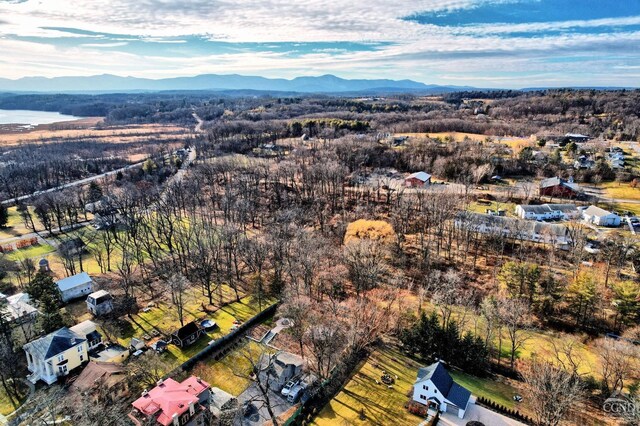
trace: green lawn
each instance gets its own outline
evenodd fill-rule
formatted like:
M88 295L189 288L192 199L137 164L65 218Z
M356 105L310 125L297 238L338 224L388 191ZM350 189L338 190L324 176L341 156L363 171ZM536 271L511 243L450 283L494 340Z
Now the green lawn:
M412 388L419 365L416 361L409 359L396 349L385 347L374 352L357 370L341 392L326 405L314 421L314 425L418 425L422 419L408 412L404 407L410 397L408 395ZM383 383L377 384L376 380L380 381L383 371L398 377L391 390ZM364 410L365 420L361 420L361 410Z
M513 203L500 202L492 201L491 203L485 204L486 203L473 202L469 204L468 210L472 212L485 214L487 209L490 209L495 211L500 210L505 210L507 216L515 217L515 204Z
M30 259L39 258L55 251L54 247L48 244L44 243L35 245L22 249L15 250L7 254L7 259L15 261L23 259Z
M169 346L167 355L172 358L172 363L176 366L184 362L206 347L210 341L221 337L231 332L234 321L245 322L260 311L258 303L251 295L217 310L216 312L207 314L202 308L202 304L207 302L206 298L201 295L199 289L193 288L185 297L187 301L184 312L184 324L193 321L199 321L208 318L216 322L218 327L201 338L193 345L183 350L173 345ZM167 336L181 327L176 308L165 303L158 303L146 313L141 311L137 314L132 315L132 319L127 319L128 325L118 337L118 342L127 348L132 337L143 338L144 334L151 336L154 329L162 335ZM270 299L267 304L264 300L261 309L263 310L276 301ZM225 292L231 292L228 286Z
M24 392L22 396L21 400L16 407L5 392L4 388L0 385L0 414L7 415L11 413L24 402L24 399L26 399L28 389L24 388L20 390Z
M466 388L474 395L484 397L511 409L520 408L513 400L513 396L522 393L509 384L489 379L472 376L460 371L451 370L450 374L455 381Z
M26 234L33 232L32 230L26 228L24 224L20 215L15 206L8 208L8 222L6 228L0 228L0 240L19 237ZM33 213L33 207L30 206L29 209L31 210L33 219L36 226L37 230L43 230L42 226Z
M238 348L233 350L218 361L211 359L197 365L194 370L194 374L200 376L212 386L217 387L235 396L239 395L250 386L251 380L248 378L252 371L252 366L257 363L261 354L271 349L251 340L245 338L245 343Z

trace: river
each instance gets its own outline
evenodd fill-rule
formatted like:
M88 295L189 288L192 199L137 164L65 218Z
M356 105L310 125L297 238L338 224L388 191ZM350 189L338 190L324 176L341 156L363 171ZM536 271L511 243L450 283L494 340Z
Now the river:
M78 120L81 117L61 114L57 112L22 110L4 110L0 109L0 125L5 124L17 124L34 126L42 124L47 124L59 122Z

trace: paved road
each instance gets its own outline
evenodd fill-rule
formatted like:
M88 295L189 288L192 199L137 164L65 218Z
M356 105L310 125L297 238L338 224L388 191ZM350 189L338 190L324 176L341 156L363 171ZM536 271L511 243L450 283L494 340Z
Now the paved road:
M32 197L57 191L68 188L87 184L93 181L97 180L134 168L140 167L145 163L143 161L118 169L72 182L56 187L45 190L39 191L33 193L2 201L2 204L7 205L12 205L20 201L25 201Z

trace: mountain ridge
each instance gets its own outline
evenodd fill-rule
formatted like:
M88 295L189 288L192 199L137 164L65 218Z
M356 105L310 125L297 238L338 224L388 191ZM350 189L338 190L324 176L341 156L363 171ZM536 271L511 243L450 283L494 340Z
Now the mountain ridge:
M176 91L183 90L207 90L211 91L244 90L308 93L337 93L377 91L400 92L449 92L476 89L468 86L443 86L423 83L407 79L400 80L384 79L344 79L331 74L316 76L300 76L290 79L232 74L202 74L193 76L156 79L101 74L90 76L40 77L24 77L17 79L0 78L0 91L11 92L49 92L53 93L86 92Z

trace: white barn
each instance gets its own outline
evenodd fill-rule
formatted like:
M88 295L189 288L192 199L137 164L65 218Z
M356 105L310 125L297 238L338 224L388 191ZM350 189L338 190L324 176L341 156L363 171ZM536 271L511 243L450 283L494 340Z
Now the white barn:
M584 222L595 225L600 226L608 226L615 227L619 226L621 222L621 218L616 214L605 210L596 206L591 206L583 211L582 215Z
M575 204L543 204L541 205L516 205L515 212L521 219L536 220L553 220L555 219L568 220L580 217L580 212Z
M475 402L469 390L458 384L452 379L442 362L439 361L429 366L425 367L419 369L413 390L413 401L427 406L431 403L437 404L440 411L455 413L461 419L464 417L469 405Z
M56 283L60 292L63 303L74 299L86 296L92 293L93 289L93 282L90 276L85 272L71 276L58 281Z

